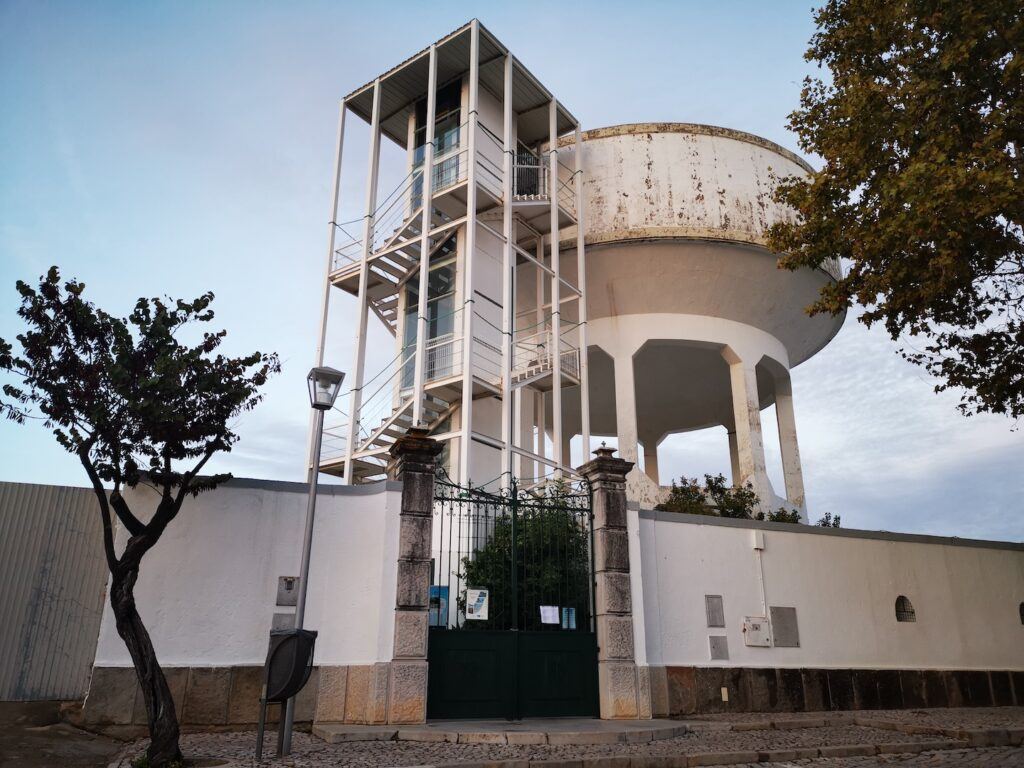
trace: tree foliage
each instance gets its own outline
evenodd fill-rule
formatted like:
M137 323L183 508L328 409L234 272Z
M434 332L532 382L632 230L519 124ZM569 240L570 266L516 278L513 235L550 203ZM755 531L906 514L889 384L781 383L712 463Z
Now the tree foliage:
M681 513L717 516L738 519L755 519L773 522L802 523L799 511L783 507L766 512L758 510L760 500L750 483L739 486L731 486L722 474L714 475L705 474L703 484L695 478L681 477L678 482L673 480L668 499L656 506L655 510Z
M656 510L703 515L712 515L734 518L751 518L758 504L759 500L750 483L740 486L731 486L722 474L715 475L705 474L703 484L696 478L681 477L678 482L673 480L668 499L664 502L656 506Z
M517 507L514 534L511 505L499 507L501 514L495 514L485 544L461 561L461 571L458 575L463 587L456 600L460 611L466 613L466 588L487 588L489 592L488 620L467 621L465 627L472 629L509 629L512 625L512 598L515 593L522 629L539 628L539 605L551 605L576 608L577 627L586 626L589 621L589 591L590 557L588 528L571 501L572 493L567 484L555 482L540 491L540 495ZM515 555L516 589L512 588L513 551Z
M844 278L825 286L811 313L839 313L856 302L864 308L859 320L869 326L880 322L894 340L903 338L903 355L936 377L936 390L959 389L962 413L996 412L1019 418L1024 412L1024 197L1021 150L1024 131L1024 5L1017 0L829 0L814 15L818 29L804 58L827 69L829 77L805 79L799 108L790 115L789 127L798 135L801 148L823 158L823 168L805 179L792 177L781 182L776 197L797 211L796 221L774 225L769 234L769 246L782 254L779 265L791 269L820 266L827 259L840 256L850 268Z
M233 419L261 402L260 386L279 369L278 357L257 352L236 359L217 352L226 332L204 332L195 347L179 340L187 325L213 321L210 292L190 302L140 298L127 318L115 318L83 298L85 284L72 280L63 283L55 266L33 287L18 280L21 303L18 313L28 328L17 337L22 352L15 354L12 345L0 338L0 365L17 382L4 384L3 415L21 423L30 417L40 417L62 446L79 459L99 501L105 559L111 573L110 600L119 633L133 658L146 705L151 736L149 763L158 767L179 760L178 727L172 699L147 632L136 609L133 592L142 559L181 510L185 498L216 487L231 475L200 476L200 472L214 454L229 450L237 440ZM121 491L145 482L157 491L160 498L148 516L131 507ZM114 516L128 533L120 553L115 545Z
M798 510L781 507L778 510L770 511L766 514L762 512L757 514L757 519L772 522L777 522L797 524L802 523L801 515Z
M822 527L841 528L841 519L840 515L834 515L830 512L826 512L823 517L819 518L815 524L817 526Z

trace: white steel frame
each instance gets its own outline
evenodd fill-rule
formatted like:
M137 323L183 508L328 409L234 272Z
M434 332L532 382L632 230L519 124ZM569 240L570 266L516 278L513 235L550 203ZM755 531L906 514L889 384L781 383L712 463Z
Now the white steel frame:
M370 136L369 164L366 197L366 211L364 220L363 237L357 304L356 339L350 400L348 433L344 471L345 484L352 484L353 474L353 457L357 444L362 392L365 370L366 337L368 314L367 284L369 267L368 263L374 237L374 213L376 206L380 149L380 108L381 84L378 77L373 86L373 103Z
M525 468L542 476L546 466L557 477L572 471L563 415L562 307L565 302L577 301L581 430L585 458L590 442L589 387L587 336L582 137L578 122L574 128L575 167L571 176L575 189L577 283L575 287L561 275L559 148L559 103L549 96L546 167L548 194L549 235L543 236L516 213L515 171L517 159L513 128L517 118L512 99L516 60L507 50L503 56L501 232L477 219L480 68L480 24L475 19L469 24L470 50L465 145L467 160L465 214L435 228L433 220L435 193L433 188L439 49L444 40L429 47L420 231L419 235L417 333L415 349L412 424L426 425L428 305L431 240L441 229L464 228L458 260L461 296L461 351L454 351L461 363L458 426L433 437L458 442L457 481L469 483L473 441L501 450L502 484ZM501 385L500 436L490 436L474 432L474 257L479 226L495 236L501 244ZM350 384L346 453L342 470L345 484L353 484L366 370L367 324L370 307L368 290L375 232L382 130L382 89L388 84L379 77L372 82L369 153L356 303L355 345ZM538 329L545 324L545 309L550 307L551 423L547 425L546 392L513 383L516 352L518 266L536 269L535 315ZM347 102L343 99L340 105L325 284L315 364L323 364L329 310ZM522 236L536 241L533 254L518 244ZM314 437L311 433L308 467L313 472ZM519 69L528 82L543 90L530 73ZM550 456L545 442L549 427L552 441ZM545 302L545 279L549 284L550 303ZM399 285L414 277L408 274Z
M471 23L471 32L467 132L468 183L466 196L467 219L463 252L461 260L463 283L462 397L460 405L459 483L467 483L470 479L470 457L473 434L473 414L474 332L473 328L474 300L474 286L473 277L476 248L477 222L477 173L476 140L479 99L479 23L475 18Z

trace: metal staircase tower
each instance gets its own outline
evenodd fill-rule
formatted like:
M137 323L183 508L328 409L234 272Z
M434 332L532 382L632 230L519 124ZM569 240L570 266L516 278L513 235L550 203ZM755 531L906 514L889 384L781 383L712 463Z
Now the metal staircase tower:
M449 473L459 482L507 484L513 474L528 479L571 473L564 403L572 401L585 446L589 445L589 413L580 124L491 33L475 19L342 99L318 361L322 360L330 298L336 289L356 297L355 353L348 381L352 387L328 429L320 471L340 475L348 485L384 479L390 445L412 425L425 426L436 439L448 443ZM370 124L370 139L364 215L350 222L337 223L345 116L350 112ZM381 371L367 371L367 330L371 312L395 340L395 355ZM408 175L379 201L381 145L384 138L406 152Z

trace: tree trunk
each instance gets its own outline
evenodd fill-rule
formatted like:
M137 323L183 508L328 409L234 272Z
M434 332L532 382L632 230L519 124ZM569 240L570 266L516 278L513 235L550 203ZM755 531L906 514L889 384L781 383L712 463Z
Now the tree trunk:
M160 667L149 635L137 611L133 591L138 575L138 567L113 575L110 594L110 600L118 632L125 643L132 658L145 703L151 743L147 750L150 768L161 768L182 758L179 746L179 726L172 696L165 677Z

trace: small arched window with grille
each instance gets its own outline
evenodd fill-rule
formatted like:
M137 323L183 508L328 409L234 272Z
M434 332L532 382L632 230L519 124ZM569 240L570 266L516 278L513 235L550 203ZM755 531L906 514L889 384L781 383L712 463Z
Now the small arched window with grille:
M916 614L913 606L910 600L905 595L901 595L896 598L895 609L896 618L898 622L916 622Z

